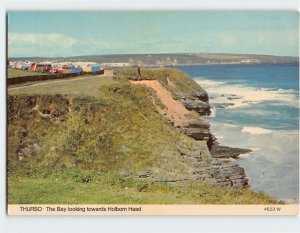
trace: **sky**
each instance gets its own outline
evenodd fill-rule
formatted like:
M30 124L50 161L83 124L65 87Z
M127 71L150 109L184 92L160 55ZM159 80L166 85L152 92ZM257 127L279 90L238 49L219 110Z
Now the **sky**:
M202 52L213 53L226 53L261 54L291 56L298 56L299 50L299 16L297 12L270 12L206 11L158 11L154 12L148 11L118 11L112 12L108 11L88 12L29 12L8 11L8 57L27 57L31 56L52 57L62 57L84 55L123 54L184 53L198 53Z

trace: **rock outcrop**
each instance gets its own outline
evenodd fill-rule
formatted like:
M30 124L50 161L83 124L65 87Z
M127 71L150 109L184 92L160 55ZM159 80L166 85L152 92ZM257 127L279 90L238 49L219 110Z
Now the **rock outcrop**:
M198 119L194 119L189 121L187 125L184 126L179 128L180 132L181 132L194 139L198 141L206 141L207 145L209 149L210 150L214 144L215 138L211 133L210 131L210 127L209 123L208 123L203 120L199 118Z
M234 106L234 103L214 103L213 106L214 108L218 108L218 109L222 108L226 108L230 106Z
M216 142L215 141L213 146L212 146L210 151L213 157L218 158L232 158L237 159L240 154L244 154L252 152L252 150L250 149L248 149L234 148L226 146L221 146Z
M186 126L178 128L181 132L198 141L202 141L206 142L208 150L207 152L203 153L188 155L188 152L185 156L193 159L192 165L193 169L193 178L197 180L214 184L221 187L244 188L250 187L244 169L235 162L231 158L237 159L240 154L248 153L252 151L248 149L233 148L226 146L220 146L215 137L210 131L210 125L201 118L195 118L190 120ZM191 95L185 95L181 94L179 98L183 104L188 110L197 112L201 116L207 116L211 114L210 108L208 94L204 91L203 92L195 93ZM219 107L228 107L226 106L220 105Z
M187 109L191 111L194 111L198 113L203 116L209 116L211 112L210 109L210 107L208 103L208 94L204 91L200 91L189 95L181 93L179 96L180 101L181 101L186 108Z
M214 157L208 150L206 151L202 149L199 154L186 154L187 157L193 160L192 164L193 172L193 179L216 185L220 187L244 188L249 187L248 183L248 179L247 179L243 168L242 168L237 164L231 160L227 159L222 159Z

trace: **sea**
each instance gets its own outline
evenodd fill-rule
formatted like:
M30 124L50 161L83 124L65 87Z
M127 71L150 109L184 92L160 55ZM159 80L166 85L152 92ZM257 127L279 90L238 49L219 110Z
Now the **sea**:
M250 148L253 152L239 156L235 162L244 168L252 190L269 194L288 203L299 203L299 64L293 64L219 64L217 65L205 65L177 66L182 70L189 74L196 82L208 92L212 113L207 119L210 123L212 132L217 138L221 145L242 148ZM224 108L224 103L229 106Z

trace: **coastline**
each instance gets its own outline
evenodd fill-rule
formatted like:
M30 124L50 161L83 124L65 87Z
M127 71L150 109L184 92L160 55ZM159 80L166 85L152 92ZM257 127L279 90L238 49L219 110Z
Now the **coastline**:
M196 77L195 81L204 86L210 95L210 101L216 114L212 116L208 117L213 132L222 144L234 147L250 148L253 151L249 154L241 155L237 161L240 166L244 167L251 185L251 189L258 192L265 192L279 199L289 203L299 203L298 189L299 185L298 176L298 153L299 149L298 144L299 137L298 124L298 106L297 75L290 70L297 70L294 66L290 68L283 66L266 66L266 73L260 74L255 77L255 69L251 69L246 67L240 70L240 76L233 76L231 71L226 75L231 78L225 78L221 75L214 78L210 78L202 71L203 75L194 73ZM268 82L276 70L277 75ZM258 65L258 72L262 69ZM258 77L265 77L260 81ZM213 77L213 72L209 74Z
M185 73L177 69L142 69L140 77L136 75L136 71L129 70L125 73L117 72L118 76L108 82L107 77L88 78L77 82L71 80L61 83L59 88L52 89L58 83L48 83L46 89L43 85L26 87L8 93L8 107L9 111L8 130L9 204L21 203L26 192L32 192L32 187L44 193L45 187L68 180L69 184L62 189L66 192L63 200L69 197L69 189L74 187L93 196L93 203L101 203L104 199L112 203L114 199L106 199L111 187L115 187L115 195L123 202L145 203L144 199L149 203L163 203L239 204L279 203L275 198L261 193L255 193L248 189L249 185L244 169L235 162L235 158L241 153L246 152L240 149L220 146L211 132L211 125L203 118L210 114L209 98L207 92L203 89ZM54 200L46 191L44 200L34 196L29 198L33 204L41 200L47 204ZM99 198L92 194L92 190L98 190L99 183L105 185L105 190ZM151 200L157 192L167 192L171 195ZM121 198L124 188L131 191L124 199ZM132 192L139 196L144 198L138 200L132 198ZM83 84L89 92L81 92ZM152 89L144 85L148 83L152 84ZM83 186L92 187L91 192ZM99 81L104 85L99 88ZM90 200L82 198L85 203ZM183 196L176 196L180 192ZM184 109L183 115L179 112Z
M251 149L244 149L236 148L220 145L216 137L210 132L211 125L202 118L211 114L208 93L200 86L200 91L192 93L176 93L176 98L182 103L172 103L169 101L163 101L166 97L166 93L162 93L162 89L164 89L157 81L143 77L139 77L138 80L133 79L132 83L140 85L145 85L155 90L157 95L166 106L168 110L177 104L177 111L182 112L181 115L190 113L187 118L181 117L176 117L178 112L171 113L160 111L159 112L170 120L171 123L182 133L190 137L196 141L205 142L208 150L204 155L198 154L192 156L193 160L192 165L192 175L190 178L219 186L219 187L236 188L246 188L250 187L244 169L235 162L239 155L251 152ZM170 86L174 85L169 79L166 86ZM191 157L188 152L183 156ZM179 178L178 181L183 181L184 179ZM182 111L182 105L186 109ZM164 92L168 89L167 87Z

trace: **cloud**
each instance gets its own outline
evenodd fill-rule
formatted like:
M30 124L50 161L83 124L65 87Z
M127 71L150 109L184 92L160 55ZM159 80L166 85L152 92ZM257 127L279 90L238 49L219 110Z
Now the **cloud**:
M39 33L9 33L8 35L8 39L10 43L19 42L29 42L34 44L43 43L43 44L46 43L50 42L51 43L59 41L61 41L64 43L72 44L76 42L76 39L62 35L63 34L53 33L49 33L45 34Z
M9 57L33 56L50 57L60 57L83 55L107 54L112 53L116 53L121 52L126 50L128 45L124 46L124 43L120 43L119 41L106 41L95 38L87 39L79 39L68 36L63 34L57 33L8 33L8 53Z
M158 53L181 52L204 52L245 53L270 54L280 55L293 54L297 55L299 46L298 39L298 30L272 31L273 30L254 31L241 31L240 33L228 32L208 32L199 34L195 33L178 35L173 37L164 35L157 36L149 35L140 35L127 39L120 37L103 38L101 35L91 35L88 39L84 39L79 36L73 37L60 33L8 33L8 53L9 57L27 56L64 57L69 56L86 55L136 53Z
M8 33L8 52L9 56L19 56L22 54L28 56L60 56L66 53L67 54L72 52L72 46L77 43L77 40L74 38L66 36L62 34L54 33L44 33L46 34L38 33Z
M195 48L200 51L211 52L238 53L270 54L277 55L292 55L297 56L298 54L299 43L298 40L298 30L290 30L280 31L266 30L262 31L258 30L250 30L246 31L240 31L239 33L229 32L209 32L202 34L197 38L190 37L191 39L184 40L187 46L188 44L191 48Z

